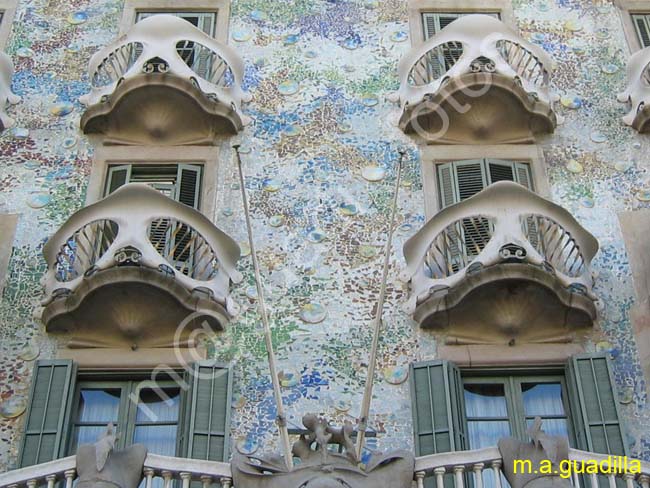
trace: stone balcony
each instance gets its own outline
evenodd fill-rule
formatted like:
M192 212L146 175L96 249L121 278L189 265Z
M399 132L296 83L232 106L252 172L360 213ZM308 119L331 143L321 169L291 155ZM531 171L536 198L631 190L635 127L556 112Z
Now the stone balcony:
M626 89L618 95L618 101L622 103L627 103L629 107L629 111L622 119L625 124L632 127L642 133L650 131L648 123L650 119L650 48L646 48L637 52L630 57L627 67L627 76L628 84Z
M403 250L407 265L400 278L410 283L411 294L405 308L422 327L435 329L447 335L448 343L471 344L505 343L572 342L576 334L591 327L596 317L590 263L598 248L598 242L563 208L512 182L497 182L470 198L440 211L406 242Z
M122 187L104 199L80 210L71 216L45 245L44 254L48 268L43 280L45 291L42 319L48 332L68 334L68 347L182 347L193 329L207 325L213 330L222 330L236 311L236 306L229 295L230 281L239 282L242 276L235 268L241 251L234 240L216 227L203 215L190 207L169 198L147 185L131 183Z
M12 80L14 72L14 67L10 57L0 50L0 131L13 126L15 121L6 113L7 105L19 103L21 98L13 93L11 89Z
M79 100L88 107L81 119L81 127L85 134L101 134L108 142L126 144L210 144L216 136L237 133L251 120L242 113L241 104L250 100L250 95L243 91L244 62L234 49L217 41L183 19L170 15L161 14L149 17L135 24L128 33L96 53L90 60L88 72L92 90Z
M502 22L490 16L476 14L464 16L454 21L424 43L411 49L399 62L400 89L388 98L400 104L398 125L406 134L417 134L429 143L452 144L522 143L533 141L537 134L552 133L557 124L549 88L552 65L550 57L539 47L526 41Z

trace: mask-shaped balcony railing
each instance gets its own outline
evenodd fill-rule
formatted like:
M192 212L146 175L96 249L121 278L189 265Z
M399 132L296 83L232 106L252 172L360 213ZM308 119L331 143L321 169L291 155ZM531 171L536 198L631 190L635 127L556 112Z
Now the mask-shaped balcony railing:
M86 133L103 133L118 139L128 139L128 135L122 133L115 135L116 130L111 122L111 111L120 105L121 111L132 110L136 114L144 109L148 117L144 123L155 124L158 117L171 117L160 108L160 113L155 111L157 105L164 105L168 92L160 92L162 87L180 92L174 102L182 106L173 115L180 118L189 107L188 97L193 100L205 117L213 133L225 132L236 133L251 120L242 113L241 104L250 100L250 95L243 90L244 63L236 51L227 45L220 43L185 20L171 15L160 14L149 17L135 24L128 33L95 54L89 62L89 76L92 87L91 91L79 99L89 108L82 118L82 127ZM132 109L127 101L129 94L148 87L156 87L139 96ZM206 129L202 127L203 132L186 137L186 143L194 143L203 136ZM150 132L164 132L167 136L171 130L164 131L167 127L152 126ZM177 132L184 127L177 120L168 122ZM143 108L143 100L149 100L153 106Z
M627 69L627 74L628 84L626 89L618 95L618 101L622 103L628 103L630 107L629 111L622 119L626 125L631 126L639 132L647 132L650 128L648 122L650 119L650 48L645 48L632 55L628 62Z
M481 287L484 299L490 300L489 285L501 282L527 282L539 284L541 288L553 290L564 307L559 307L558 315L575 308L579 318L575 320L579 325L590 324L595 317L595 312L590 263L598 248L598 243L566 210L513 182L498 182L465 201L443 209L425 224L403 247L407 265L401 278L410 281L411 293L406 308L423 325L441 312L447 313ZM506 307L495 302L504 299L503 289L494 284L492 303L486 303L484 309L476 309L480 315L490 308L502 313ZM537 306L544 309L549 320L553 320L548 295L542 294ZM521 319L531 321L530 308L526 308ZM531 292L525 299L534 301L536 295ZM508 320L512 321L516 314L510 310ZM465 302L465 313L471 313ZM521 299L516 299L518 307L522 303Z
M5 53L0 51L0 131L5 129L14 125L14 121L6 112L7 104L15 104L20 102L21 98L13 93L11 89L12 80L14 72L14 67L10 57Z
M401 88L389 97L392 101L399 102L401 110L399 121L400 128L409 134L415 132L426 139L443 143L468 141L519 142L530 140L534 134L552 132L557 123L549 91L549 81L552 70L550 58L542 49L524 40L499 20L487 15L468 15L457 19L421 45L414 48L401 59L398 68Z
M166 196L146 184L127 184L104 199L80 210L72 216L45 245L44 252L48 267L45 277L44 320L49 331L70 330L69 324L82 322L78 314L93 313L94 329L102 328L99 323L110 322L110 313L99 314L97 308L108 302L112 310L119 309L121 300L145 314L166 313L171 328L178 326L181 318L192 312L203 313L217 328L222 328L229 317L235 314L236 306L229 295L230 279L238 283L242 276L235 268L240 252L237 244L199 212ZM159 322L157 335L160 341L162 327ZM163 307L162 302L169 302L169 308ZM106 323L105 327L112 328L114 324ZM175 303L181 303L177 311ZM132 315L139 312L130 309Z

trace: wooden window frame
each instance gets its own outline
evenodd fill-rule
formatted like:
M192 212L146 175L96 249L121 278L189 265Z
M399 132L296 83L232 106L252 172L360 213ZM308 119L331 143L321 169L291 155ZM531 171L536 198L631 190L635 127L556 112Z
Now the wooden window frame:
M546 174L543 153L540 146L536 145L453 145L421 146L420 151L421 171L423 183L423 190L425 197L425 215L428 220L441 210L437 173L439 164L462 160L481 159L496 159L518 161L530 164L533 186L537 194L548 199L550 191Z
M11 32L12 26L15 16L17 5L17 0L0 0L0 12L2 16L0 23L0 49L4 49Z
M229 34L230 8L230 0L183 0L179 1L173 0L126 0L125 3L119 31L120 35L124 35L135 22L138 12L159 12L163 13L194 12L216 13L216 18L215 33L214 37L218 42L227 43Z
M480 371L469 369L461 369L461 377L463 385L463 393L465 383L480 384L478 383L503 384L507 410L507 417L511 430L511 436L524 441L528 440L526 423L527 417L524 410L523 398L518 389L522 383L560 383L563 395L562 400L566 419L570 445L575 446L575 435L573 427L573 420L569 402L569 395L566 376L561 370L550 369L546 371L515 369L511 370L505 369ZM466 409L464 419L469 422ZM481 416L470 420L482 420ZM466 424L466 433L470 424ZM469 450L469 433L467 441Z
M120 389L121 393L116 430L120 435L117 442L117 449L123 449L131 444L136 426L137 403L133 402L130 398L132 394L139 395L140 389L152 388L146 381L151 378L138 374L130 378L123 377L115 379L92 379L81 375L78 375L70 413L67 452L72 455L76 449L75 440L78 425L79 403L80 394L82 389ZM167 389L174 387L178 388L180 396L178 417L176 421L176 443L174 456L178 456L182 451L182 445L185 421L183 405L185 404L188 392L173 380L156 380L156 388ZM140 388L142 382L146 383Z
M639 39L636 27L632 19L632 15L637 14L650 14L650 0L616 0L615 4L617 5L621 19L623 29L627 42L630 53L633 53L644 48L643 47Z
M408 9L411 42L413 46L418 46L425 42L425 34L422 19L422 13L464 13L468 14L475 13L499 13L502 22L503 22L512 28L516 28L515 18L511 2L506 0L409 0Z
M213 221L216 221L216 205L217 169L219 165L220 149L214 146L107 146L99 145L96 149L87 192L86 205L91 204L103 198L110 166L132 164L138 165L157 164L190 164L202 166L200 192L198 210Z

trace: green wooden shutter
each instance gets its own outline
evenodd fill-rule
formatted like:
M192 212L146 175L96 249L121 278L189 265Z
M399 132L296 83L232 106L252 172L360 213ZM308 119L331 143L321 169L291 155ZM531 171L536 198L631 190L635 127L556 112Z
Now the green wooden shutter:
M454 204L459 201L453 163L437 164L438 184L441 208L444 208Z
M515 174L514 165L512 161L492 159L488 159L485 163L487 168L488 184L492 184L501 181L515 181Z
M434 13L423 13L422 16L423 27L424 39L427 40L435 35L438 30L438 14Z
M461 376L457 367L451 362L440 360L412 363L409 379L410 384L416 455L419 456L467 449L464 395ZM425 488L435 488L435 480L432 476L424 480ZM451 475L445 475L444 487L452 488L454 483Z
M579 355L572 357L567 366L567 376L572 417L574 423L578 448L583 450L614 455L627 455L627 450L624 431L621 423L618 408L618 397L613 380L611 364L607 354L599 353L588 355Z
M466 448L463 390L459 371L453 363L441 360L415 363L411 365L410 382L416 453L418 456L443 452L462 450Z
M456 183L458 190L458 200L463 201L478 193L488 186L488 178L486 169L483 160L478 159L476 160L468 160L458 161L453 163Z
M30 402L25 423L25 431L20 453L20 468L50 461L64 455L67 427L76 374L76 368L71 360L40 360L35 363L31 389Z
M110 166L108 172L106 184L105 195L106 196L112 193L120 187L130 182L132 165L121 165L119 166Z
M197 165L185 164L179 164L176 182L175 200L185 204L198 210L199 206L200 194L201 172L202 167Z
M514 162L514 169L515 181L533 192L535 190L532 176L530 164L522 162Z
M211 361L195 363L192 372L192 386L189 423L188 427L187 458L227 462L229 457L228 443L230 427L230 414L232 391L232 372L230 367L218 364Z
M639 41L644 48L650 46L650 15L644 14L633 14L632 17L637 33Z

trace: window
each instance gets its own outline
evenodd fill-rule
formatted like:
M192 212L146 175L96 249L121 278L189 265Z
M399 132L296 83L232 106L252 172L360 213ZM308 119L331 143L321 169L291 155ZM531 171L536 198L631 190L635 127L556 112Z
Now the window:
M577 354L562 368L549 372L542 370L530 373L507 371L487 376L471 370L462 371L451 362L440 360L416 363L411 366L410 382L416 452L416 456L495 445L500 437L510 435L527 442L526 426L535 415L545 419L542 428L548 433L567 435L572 446L582 450L619 455L626 455L624 431L619 417L617 395L612 375L612 369L607 354ZM433 479L427 479L428 486L435 486Z
M4 48L6 44L12 28L12 24L15 16L17 0L0 0L0 48Z
M634 24L638 38L639 42L643 48L650 46L650 13L637 13L635 14L631 14L632 20Z
M209 72L211 55L209 50L200 45L188 40L182 40L177 43L176 48L178 54L188 66L200 76L205 78ZM176 12L166 11L148 12L138 11L136 14L136 22L160 14L174 15L187 21L208 35L213 37L215 33L216 23L216 13L212 12ZM136 49L135 57L139 56L141 50Z
M109 165L104 192L105 197L127 183L146 183L171 198L198 210L200 201L201 180L202 166L191 164L126 164L124 165Z
M180 418L181 388L173 382L157 382L157 388L142 387L142 381L131 381L119 382L79 382L75 396L72 434L68 454L74 454L80 444L94 443L109 422L113 423L117 431L123 433L118 440L118 449L130 444L139 443L144 444L151 453L172 456L176 456L178 449Z
M143 373L78 372L75 364L69 360L40 360L35 366L20 458L20 467L43 463L75 452L78 444L93 443L109 422L113 422L119 434L118 449L137 442L145 444L151 453L225 462L229 456L228 446L232 380L231 368L208 361L195 363L190 370L158 375L155 379Z
M143 183L151 186L170 198L198 210L200 200L201 166L188 164L154 164L134 165L112 165L108 167L108 172L105 188L105 196L127 183ZM159 253L174 263L175 268L185 274L190 274L192 270L195 251L195 243L198 236L190 227L182 223L165 218L159 218L152 222L149 231L151 242ZM116 230L110 229L113 234Z
M497 12L480 12L422 12L422 18L424 37L426 41L455 20L465 15L474 14L479 14L488 15L500 19L501 15Z
M530 164L526 162L491 159L470 160L456 161L437 165L438 181L441 208L446 207L464 200L476 194L491 184L500 181L514 181L534 191L533 181Z
M463 387L467 429L468 448L473 449L494 446L500 438L510 436L526 439L526 431L536 416L540 416L543 421L543 428L548 434L569 437L571 445L572 434L569 424L566 388L562 375L513 375L490 377L463 375Z

